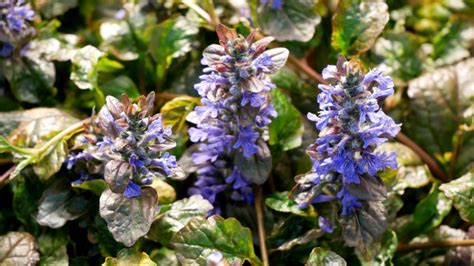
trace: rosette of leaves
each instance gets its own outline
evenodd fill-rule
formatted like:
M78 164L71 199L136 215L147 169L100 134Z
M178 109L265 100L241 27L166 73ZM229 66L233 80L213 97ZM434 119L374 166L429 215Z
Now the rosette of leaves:
M365 75L357 61L347 61L341 56L336 65L330 65L322 71L323 78L328 81L329 85L319 85L321 92L317 98L321 111L317 114L308 114L308 118L316 123L316 128L320 131L315 143L310 146L307 151L313 162L312 172L296 177L297 183L292 192L292 198L302 207L312 204L327 202L335 202L340 208L339 222L341 226L345 242L350 246L354 246L365 258L370 259L374 254L374 248L378 243L387 226L386 212L382 202L386 197L386 189L378 173L388 168L397 169L396 153L391 153L374 150L379 146L395 136L400 131L400 126L384 113L379 104L387 97L393 94L393 81L389 76L385 76L380 70L374 69Z
M272 163L270 151L267 144L268 140L268 125L277 114L271 103L271 97L270 90L276 87L269 79L267 75L276 73L286 62L289 52L284 48L276 48L265 51L266 47L274 38L269 37L253 42L257 31L253 31L246 39L237 32L222 25L218 25L216 30L219 38L220 45L212 44L204 50L202 63L207 66L204 70L205 74L200 77L201 82L194 87L201 96L202 106L198 106L187 116L187 120L197 125L189 129L190 140L198 144L197 149L192 153L192 158L197 167L198 178L194 187L189 190L190 194L200 194L212 203L217 204L216 197L221 193L227 190L232 190L230 197L233 201L253 202L252 184L263 184L266 180L271 169ZM215 211L219 212L218 205Z
M75 167L76 171L80 173L80 178L72 183L78 186L83 185L102 177L107 185L107 189L100 194L100 215L107 222L108 228L116 240L127 246L131 246L142 236L148 232L155 216L155 211L158 201L158 195L153 186L155 179L163 179L167 177L178 178L183 175L183 171L178 167L175 156L171 155L166 151L176 146L171 137L171 128L163 126L160 113L153 115L155 93L150 93L147 97L141 96L133 103L127 96L123 96L121 101L111 96L106 97L106 104L99 112L93 123L91 134L85 135L82 139L87 145L86 149L76 154L71 154L68 159L68 168Z

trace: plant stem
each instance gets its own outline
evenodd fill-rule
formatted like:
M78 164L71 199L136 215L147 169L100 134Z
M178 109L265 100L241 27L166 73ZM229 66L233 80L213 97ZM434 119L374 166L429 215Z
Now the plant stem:
M37 150L39 153L41 159L41 153L45 152L46 151L52 146L56 144L65 137L69 135L77 133L83 130L84 124L91 122L91 118L88 118L70 126L56 135L47 142L44 144L39 148Z
M210 15L203 9L198 5L193 2L194 1L188 0L182 0L182 3L189 7L189 8L193 10L200 16L205 20L206 20L208 24L214 27L217 25L213 24L213 20L212 20Z
M443 248L447 248L461 246L474 246L474 239L457 240L451 239L453 240L445 240L429 242L424 243L404 244L403 243L399 244L397 248L397 252L406 252L421 249Z
M266 236L264 223L263 204L262 187L257 185L254 190L255 190L255 205L256 213L258 228L259 244L261 256L263 263L264 266L269 266L268 253L267 254L266 241Z
M10 174L14 172L16 168L16 165L14 165L11 167L5 172L0 176L0 185L5 181L3 180L9 179L7 178L11 175Z
M210 17L212 25L216 25L220 24L220 20L215 11L213 0L205 0L204 3L205 8Z
M96 85L93 89L97 105L100 107L104 105L105 103L105 97L101 89L97 86Z
M424 163L426 163L433 175L442 182L449 182L449 178L448 177L433 158L417 144L401 132L395 137L397 141L407 146L413 150L421 159Z
M290 54L288 58L288 62L295 68L301 71L315 81L321 84L328 84L328 82L322 78L321 74L320 74L308 65L306 61L303 59L299 59Z

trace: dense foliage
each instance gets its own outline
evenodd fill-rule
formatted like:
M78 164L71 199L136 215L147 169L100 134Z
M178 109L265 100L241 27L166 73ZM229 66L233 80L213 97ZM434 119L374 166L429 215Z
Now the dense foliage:
M41 1L7 0L0 2L0 265L283 265L471 265L474 261L474 24L474 6L470 1L314 0L191 0L79 1L71 0Z

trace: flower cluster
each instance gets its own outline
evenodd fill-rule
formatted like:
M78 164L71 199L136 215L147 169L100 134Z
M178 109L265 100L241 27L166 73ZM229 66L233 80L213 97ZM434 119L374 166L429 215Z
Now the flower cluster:
M387 167L397 168L396 154L375 151L377 147L396 135L400 131L400 126L384 113L379 104L383 100L394 92L392 79L375 68L365 75L357 64L340 57L336 66L331 65L323 70L323 78L328 81L330 85L319 85L321 91L317 98L320 109L318 115L308 113L308 118L316 123L316 127L320 132L315 144L311 145L307 151L313 162L312 172L297 178L297 184L293 191L293 197L298 204L303 207L309 204L335 200L340 202L342 209L341 213L343 217L351 216L357 208L364 206L364 202L372 200L380 201L385 195L385 189L377 173Z
M198 106L188 115L187 120L197 125L189 130L190 140L198 144L198 149L193 155L193 161L198 167L198 179L194 187L189 190L190 194L200 194L212 203L216 203L216 198L219 193L232 188L231 199L238 201L253 202L253 197L250 176L245 176L246 168L252 168L252 165L245 165L236 161L245 161L245 158L261 157L268 149L266 142L268 135L267 126L277 114L270 102L270 90L276 86L269 81L267 75L275 73L285 65L288 55L288 50L284 48L276 48L265 51L266 46L274 39L267 37L253 43L255 31L246 38L220 24L217 28L220 45L215 44L211 45L204 50L202 64L207 66L204 70L205 74L200 77L201 82L194 87L201 97L202 106Z
M113 193L120 193L129 198L141 196L141 186L151 184L154 178L174 177L179 178L185 174L178 166L175 156L171 155L166 151L176 146L171 137L171 127L163 127L161 114L152 115L154 104L154 93L150 93L146 98L142 96L138 98L137 103L132 103L127 96L123 96L121 101L109 95L106 99L106 104L99 112L93 126L95 133L86 135L82 138L83 143L89 144L86 149L76 154L71 154L67 160L67 166L70 170L77 163L87 164L79 167L81 178L74 182L79 183L102 174Z
M33 21L35 13L24 0L7 0L0 3L0 57L9 57L18 49L24 48L30 37L35 34L34 28L28 23Z

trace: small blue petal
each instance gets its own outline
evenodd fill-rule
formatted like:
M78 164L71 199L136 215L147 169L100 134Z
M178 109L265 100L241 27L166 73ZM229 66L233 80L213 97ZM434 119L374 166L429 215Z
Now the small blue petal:
M123 194L126 198L130 198L139 197L141 194L141 187L133 182L134 181L129 181L129 182Z

